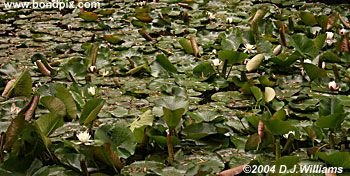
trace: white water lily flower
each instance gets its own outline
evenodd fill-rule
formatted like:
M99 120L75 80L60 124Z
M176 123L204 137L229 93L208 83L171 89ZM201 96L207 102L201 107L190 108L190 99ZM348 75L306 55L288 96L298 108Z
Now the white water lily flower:
M322 29L321 27L317 26L312 28L311 29L311 33L314 35L318 34Z
M85 143L90 141L91 135L86 131L84 132L80 132L80 133L76 135L80 142Z
M339 87L336 83L335 81L332 81L328 83L328 86L331 91L336 91L340 88Z
M289 131L288 133L283 135L284 138L288 138L289 134L293 134L295 137L295 131Z
M105 76L109 75L109 71L107 70L102 70L102 71L101 75L104 76Z
M208 18L208 19L213 20L211 19L215 19L215 14L214 14L210 12L205 13L207 14Z
M96 66L90 66L89 69L90 72L95 72L97 68Z
M233 18L231 17L227 17L226 19L226 23L232 24L231 23L233 22Z
M94 87L89 87L88 90L89 93L94 96L96 93L96 88Z
M145 6L146 5L146 1L142 1L140 2L136 2L136 4L134 5L139 6Z
M255 47L256 49L255 45L253 45L246 43L248 44L244 44L245 48L244 49L244 53L248 53L253 54L251 53L256 53Z
M337 41L333 39L334 35L334 33L332 32L326 32L327 36L326 39L325 43L326 42L328 46L330 46Z
M215 60L212 60L213 65L216 66L220 66L222 62L218 59L213 59Z
M305 58L304 63L307 63L312 64L312 61L310 59L306 59Z

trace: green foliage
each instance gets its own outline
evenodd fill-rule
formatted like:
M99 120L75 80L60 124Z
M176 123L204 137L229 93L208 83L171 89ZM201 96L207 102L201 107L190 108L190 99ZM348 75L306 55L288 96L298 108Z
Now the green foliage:
M350 56L347 30L350 26L348 20L349 8L344 5L327 5L320 3L305 4L302 0L287 1L274 0L263 3L257 0L206 1L164 1L144 3L127 1L100 3L100 8L87 8L77 12L64 9L59 12L53 9L48 16L45 10L16 11L6 10L0 17L6 29L1 35L0 90L3 94L0 98L0 175L220 175L238 175L245 165L270 166L286 166L290 169L299 165L311 164L344 167L344 175L348 174L349 164L348 146L350 101L349 94L350 76L348 66ZM26 57L32 52L37 53L30 58Z

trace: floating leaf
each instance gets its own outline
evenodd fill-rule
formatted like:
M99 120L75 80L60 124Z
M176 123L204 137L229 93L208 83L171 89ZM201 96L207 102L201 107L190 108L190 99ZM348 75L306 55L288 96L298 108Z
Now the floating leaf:
M80 124L85 125L87 125L94 121L96 119L99 112L102 108L105 102L104 100L95 98L88 101L83 108L83 110L81 116L79 120Z
M230 32L228 34L224 33L222 33L218 36L221 38L221 48L224 50L232 50L236 51L242 43L243 41L242 36L242 32L238 28L236 29L231 29L227 30Z
M323 53L320 57L321 60L322 58L322 61L331 62L336 62L336 63L341 61L341 60L338 55L337 55L331 51L327 51Z
M319 152L315 154L322 160L326 162L328 164L335 167L341 167L344 169L350 169L350 153L348 152Z
M313 26L317 24L317 19L316 21L315 15L310 12L307 12L304 11L300 12L300 17L303 23L309 26Z
M181 120L181 118L185 111L185 109L183 108L172 110L171 110L167 108L163 107L163 117L167 125L170 129L175 129L178 125Z
M153 18L146 12L137 12L135 16L137 19L143 22L147 23L151 23L153 20Z
M322 78L327 77L327 74L325 70L316 66L317 65L306 63L304 63L303 65L303 69L304 68L306 73L312 81L313 80L314 80L318 78Z
M265 95L264 93L265 100L266 102L270 102L271 101L275 98L276 94L273 88L269 87L265 87Z
M84 12L79 12L78 15L79 17L88 22L92 22L97 21L98 17L98 16L97 14L93 12L83 11Z
M289 121L275 120L269 120L265 122L265 126L270 130L273 135L282 135L288 133L289 131L293 131L297 129L288 122Z
M75 119L77 115L77 109L76 104L73 98L71 93L62 85L58 84L56 84L55 87L55 91L54 95L62 101L65 105L66 110L67 112L67 116L72 119Z
M315 42L313 41L303 34L295 34L291 37L290 41L291 45L301 54L307 55L311 57L315 56L319 51L315 46Z
M112 125L105 125L97 129L95 133L95 140L100 140L104 142L104 143L111 144L111 149L115 152L116 152L119 157L123 158L127 158L134 154L136 145L136 142L134 136L132 132L127 126L120 124L116 124Z
M152 111L150 110L148 110L145 112L139 117L133 121L130 125L130 130L133 131L138 128L140 128L146 126L151 126L153 124L154 116L152 115Z
M58 98L51 96L46 96L41 98L41 103L51 112L55 114L57 114L63 117L66 115L66 107L64 103Z
M147 126L152 126L154 118L154 117L151 110L148 110L145 112L131 123L130 125L130 129L134 134L135 139L138 143L142 143L143 140L145 136L145 130Z
M203 79L209 78L211 76L215 74L215 70L210 62L203 62L199 64L193 69L193 73L194 75Z
M190 40L189 40L185 38L181 38L178 40L180 44L187 54L192 54L194 53Z
M156 60L163 68L169 72L177 73L177 69L176 68L168 59L164 54L160 54L156 56Z
M246 53L238 52L239 51L227 50L222 50L218 52L218 56L220 60L224 61L227 60L227 64L230 65L238 63L242 63L248 56Z
M4 149L10 151L13 145L17 139L19 134L22 132L25 127L26 127L27 123L24 118L24 115L20 113L19 112L18 116L13 119L12 120L6 131L5 135L7 136L5 138Z
M148 175L146 174L150 172L157 173L161 173L161 170L166 166L161 162L154 161L150 161L144 160L146 161L136 161L125 167L121 170L122 175L131 175L129 176L136 175ZM147 168L146 170L143 168Z
M194 139L199 139L208 136L212 134L214 134L218 133L215 126L213 124L207 123L196 123L198 124L193 124L186 127L183 131L187 138Z
M250 89L255 98L257 102L261 101L263 97L263 95L261 91L258 87L254 86L253 86L251 87L250 88Z
M117 154L112 150L111 145L110 143L105 143L103 146L99 147L95 147L93 151L94 156L98 159L102 161L108 165L116 168L119 169L123 168L123 164Z
M246 66L246 70L249 72L253 71L257 69L264 59L265 55L264 57L264 54L257 54L257 55L252 58L252 59L247 62Z
M63 116L60 115L55 113L56 112L53 112L46 114L39 117L35 122L41 131L45 136L49 136L51 134L58 128L64 125Z
M247 141L246 142L245 146L245 150L256 150L258 147L260 143L260 139L258 133L254 133L254 134L249 136Z
M112 34L108 35L107 34L103 36L103 39L107 41L112 44L120 44L124 42L118 35L110 35Z
M344 111L344 107L340 102L340 100L334 97L329 98L328 96L327 98L325 98L321 99L320 104L319 117L316 122L316 125L322 128L330 128L332 129L339 128L342 123L347 115Z

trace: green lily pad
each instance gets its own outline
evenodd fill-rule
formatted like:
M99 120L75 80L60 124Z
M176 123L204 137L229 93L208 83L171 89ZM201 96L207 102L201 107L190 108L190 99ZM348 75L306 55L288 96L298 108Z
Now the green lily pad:
M41 131L45 136L49 136L51 134L58 128L64 125L63 116L60 115L55 113L56 112L51 112L51 113L40 116L35 122Z
M81 116L79 120L80 124L84 125L88 125L96 119L99 112L102 108L105 102L105 100L95 98L88 101L83 108L83 110Z
M92 22L97 21L98 17L98 15L96 13L92 12L85 11L83 12L79 12L78 16L84 20L88 22Z
M156 56L156 60L163 68L169 72L177 73L178 72L176 68L168 59L164 54L161 54Z
M41 102L49 111L59 115L63 117L66 116L66 107L63 101L62 101L58 98L51 96L46 96L41 98Z

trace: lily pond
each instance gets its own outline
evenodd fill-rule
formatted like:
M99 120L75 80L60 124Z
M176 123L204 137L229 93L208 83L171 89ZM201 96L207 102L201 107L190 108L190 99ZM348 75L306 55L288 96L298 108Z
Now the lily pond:
M350 40L350 4L344 1L331 4L315 1L287 0L159 0L155 1L113 0L97 0L98 7L60 9L51 7L35 8L8 7L4 2L0 3L0 118L0 175L33 175L37 176L60 175L83 175L87 176L120 175L140 176L144 175L191 176L220 175L224 176L241 175L350 175L350 169ZM319 167L321 169L301 170L304 166ZM7 1L14 3L23 1Z

